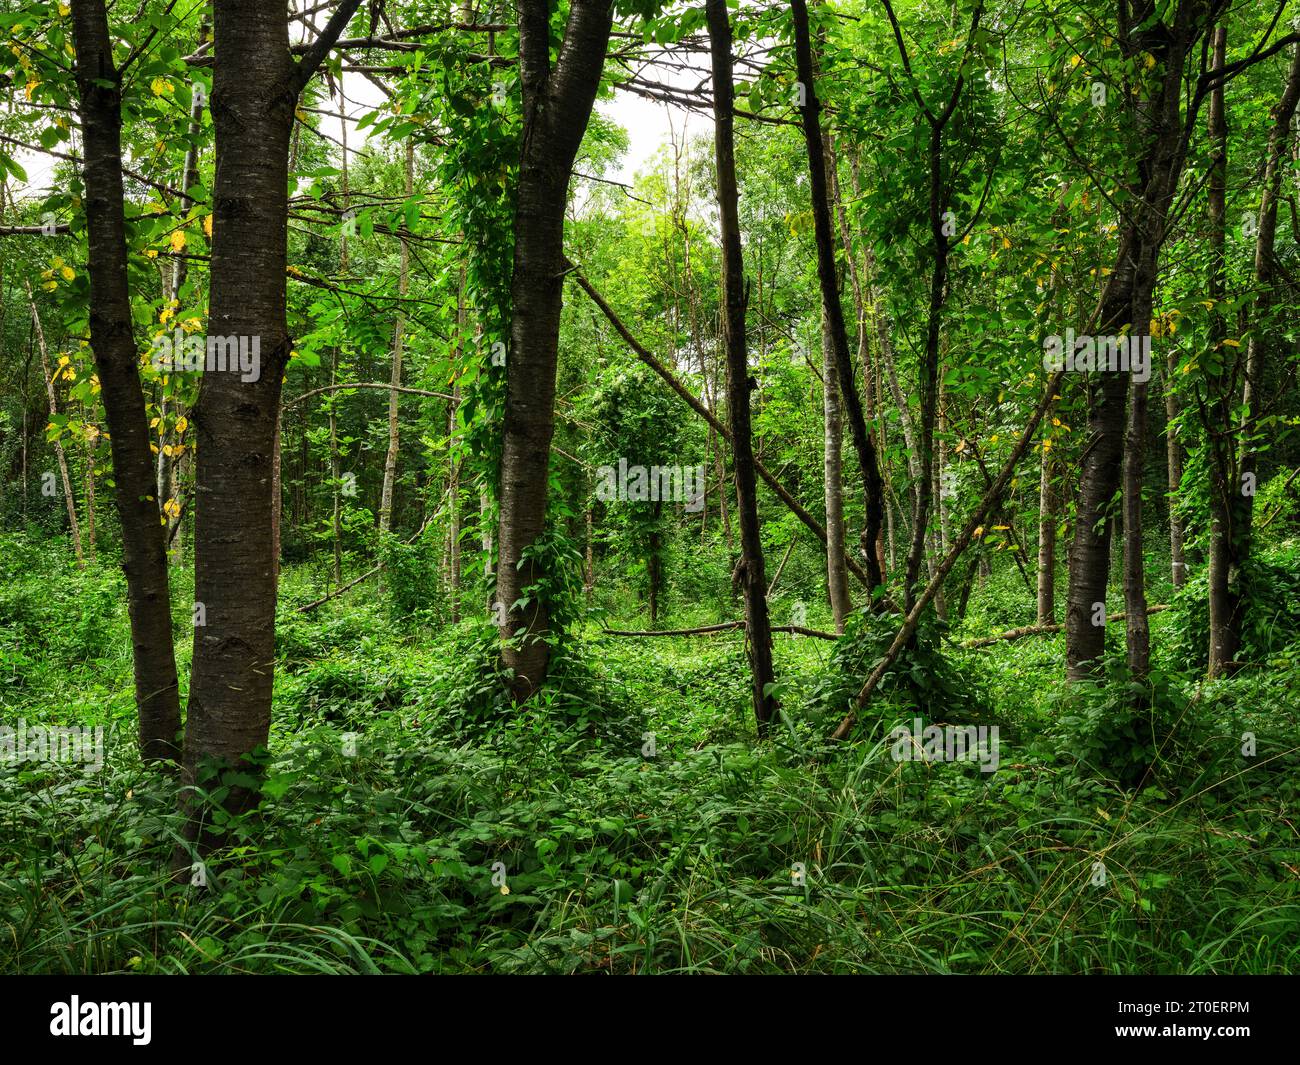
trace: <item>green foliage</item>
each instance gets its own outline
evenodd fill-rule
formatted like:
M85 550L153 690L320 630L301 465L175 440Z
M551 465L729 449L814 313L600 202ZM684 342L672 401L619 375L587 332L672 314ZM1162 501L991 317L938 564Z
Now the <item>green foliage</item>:
M915 710L935 720L956 723L972 722L986 716L989 706L976 670L969 662L947 657L938 645L945 628L931 614L918 628L915 644L904 648L880 684L873 716L886 716L894 710ZM859 610L846 620L845 636L837 643L832 658L832 669L816 688L812 701L818 721L844 715L853 703L864 680L884 654L897 633L899 622L897 615Z
M1244 663L1261 663L1290 643L1300 628L1300 545L1291 543L1275 550L1254 552L1243 569L1241 587L1249 606L1242 632L1242 643L1235 660ZM1183 621L1174 634L1171 649L1172 660L1204 670L1208 660L1209 633L1208 572L1203 569L1192 574L1175 596L1174 605Z

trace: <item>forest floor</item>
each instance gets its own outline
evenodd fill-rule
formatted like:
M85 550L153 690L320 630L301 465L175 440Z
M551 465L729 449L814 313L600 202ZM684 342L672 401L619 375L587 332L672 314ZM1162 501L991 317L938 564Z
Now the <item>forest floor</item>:
M1038 636L965 651L955 642L1034 621L1016 574L975 592L965 623L935 650L908 656L847 745L826 740L890 628L856 618L841 644L780 635L774 649L785 717L768 742L754 741L741 637L610 638L593 621L558 652L552 690L522 712L508 707L491 665L493 630L483 623L428 628L383 606L371 584L304 616L294 608L320 594L313 573L284 573L274 723L260 811L218 826L229 844L206 867L206 887L174 882L166 868L179 829L174 781L140 765L134 739L129 643L121 575L102 565L79 572L35 538L0 538L0 724L105 725L104 766L0 764L0 972L644 972L1279 973L1300 970L1300 642L1292 631L1265 664L1213 685L1199 682L1179 636L1193 623L1178 607L1151 619L1159 669L1145 711L1135 711L1122 678L1092 690L1065 688L1062 636ZM967 762L895 761L888 735L918 714L937 722L999 726L998 770ZM189 610L176 610L181 676L187 669ZM661 620L662 627L722 620L699 608ZM638 630L645 619L629 612L609 617ZM810 606L808 625L829 628L824 612Z

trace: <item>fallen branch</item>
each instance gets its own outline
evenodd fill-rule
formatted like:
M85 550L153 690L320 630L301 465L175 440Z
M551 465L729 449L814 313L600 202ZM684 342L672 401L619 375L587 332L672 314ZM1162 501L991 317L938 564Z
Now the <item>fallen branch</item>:
M1046 624L1026 626L1013 629L991 636L964 641L960 646L965 649L974 649L990 646L999 642L1015 640L1027 636L1053 634L1064 630L1064 624ZM1149 615L1170 609L1169 605L1151 605L1145 611ZM1126 620L1126 613L1121 612L1108 615L1107 621L1112 622Z
M642 631L604 629L602 634L623 637L648 637L705 635L744 628L745 622L740 620L709 626L687 629ZM783 632L802 635L825 640L834 641L840 638L835 634L794 625L770 627L770 632Z
M440 392L409 388L385 383L348 383L332 385L314 389L284 401L283 406L287 407L318 394L334 391L353 389L378 389L442 399L451 400L451 396Z
M302 613L309 611L337 597L363 581L379 572L382 566L378 564L334 591L317 600L296 608L295 612ZM416 540L432 522L433 518L429 517L412 537L404 542L410 544Z

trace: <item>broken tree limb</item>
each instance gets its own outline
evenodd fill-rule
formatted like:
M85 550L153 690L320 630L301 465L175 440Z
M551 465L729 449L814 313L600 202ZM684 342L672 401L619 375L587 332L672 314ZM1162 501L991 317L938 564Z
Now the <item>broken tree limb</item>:
M773 578L767 590L767 597L771 596L778 582L791 555L796 542L796 537L792 536L789 544Z
M295 612L302 613L309 611L337 597L363 581L379 572L382 567L378 564L355 578L319 599L295 608ZM409 545L417 540L434 519L430 516L415 534L404 542Z
M654 637L708 635L726 631L732 631L744 628L745 622L740 620L713 625L687 629L638 631L607 629L602 630L603 635L626 637ZM771 626L769 631L797 634L835 642L839 637L835 634L813 629L802 626L790 625L786 626Z
M946 556L906 617L903 625L883 657L877 664L855 699L854 706L842 720L831 736L835 739L845 739L856 720L857 712L865 705L916 629L922 613L933 599L942 583L962 553L975 540L975 533L983 524L988 514L996 504L1029 445L1044 415L1055 399L1066 372L1063 368L1054 373L1012 453L968 520Z
M700 416L730 445L732 436L726 426L685 387L675 376L639 342L615 312L576 265L566 258L564 268L595 303L640 360L658 375ZM825 546L827 539L826 530L791 494L761 462L755 459L756 472L800 521L812 531ZM866 573L856 559L846 551L845 556L847 566L865 587L870 587Z
M1058 633L1064 630L1064 624L1054 623L1055 624L1032 625L1008 630L995 635L964 641L960 646L964 649L975 649L990 646L999 642L1015 640L1032 635L1044 635ZM1150 605L1145 612L1149 615L1170 609L1169 605ZM1126 613L1120 612L1108 616L1106 621L1110 622L1126 620Z
M283 406L287 407L319 394L336 391L356 389L375 389L406 394L411 394L447 400L452 400L451 396L441 392L397 386L390 383L364 382L329 385L314 389L284 401Z

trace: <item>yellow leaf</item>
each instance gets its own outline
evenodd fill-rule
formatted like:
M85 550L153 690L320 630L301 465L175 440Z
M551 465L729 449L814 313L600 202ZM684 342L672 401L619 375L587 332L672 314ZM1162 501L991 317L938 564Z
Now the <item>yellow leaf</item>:
M1225 338L1222 342L1222 345L1235 348L1240 348L1240 341L1236 339Z
M174 92L174 88L167 79L160 77L155 77L151 83L151 88L154 95L159 96Z
M76 275L74 270L70 267L64 266L60 272L65 280L70 281L74 279Z
M58 5L58 12L60 17L67 17L71 10L70 6L68 4L60 2Z
M203 225L203 230L206 236L210 239L213 234L213 215L209 215L204 218Z
M184 231L178 230L172 233L170 240L171 249L175 252L181 252L186 246L187 239Z
M176 423L175 430L178 434L183 434L188 426L188 421L186 417L182 416Z

